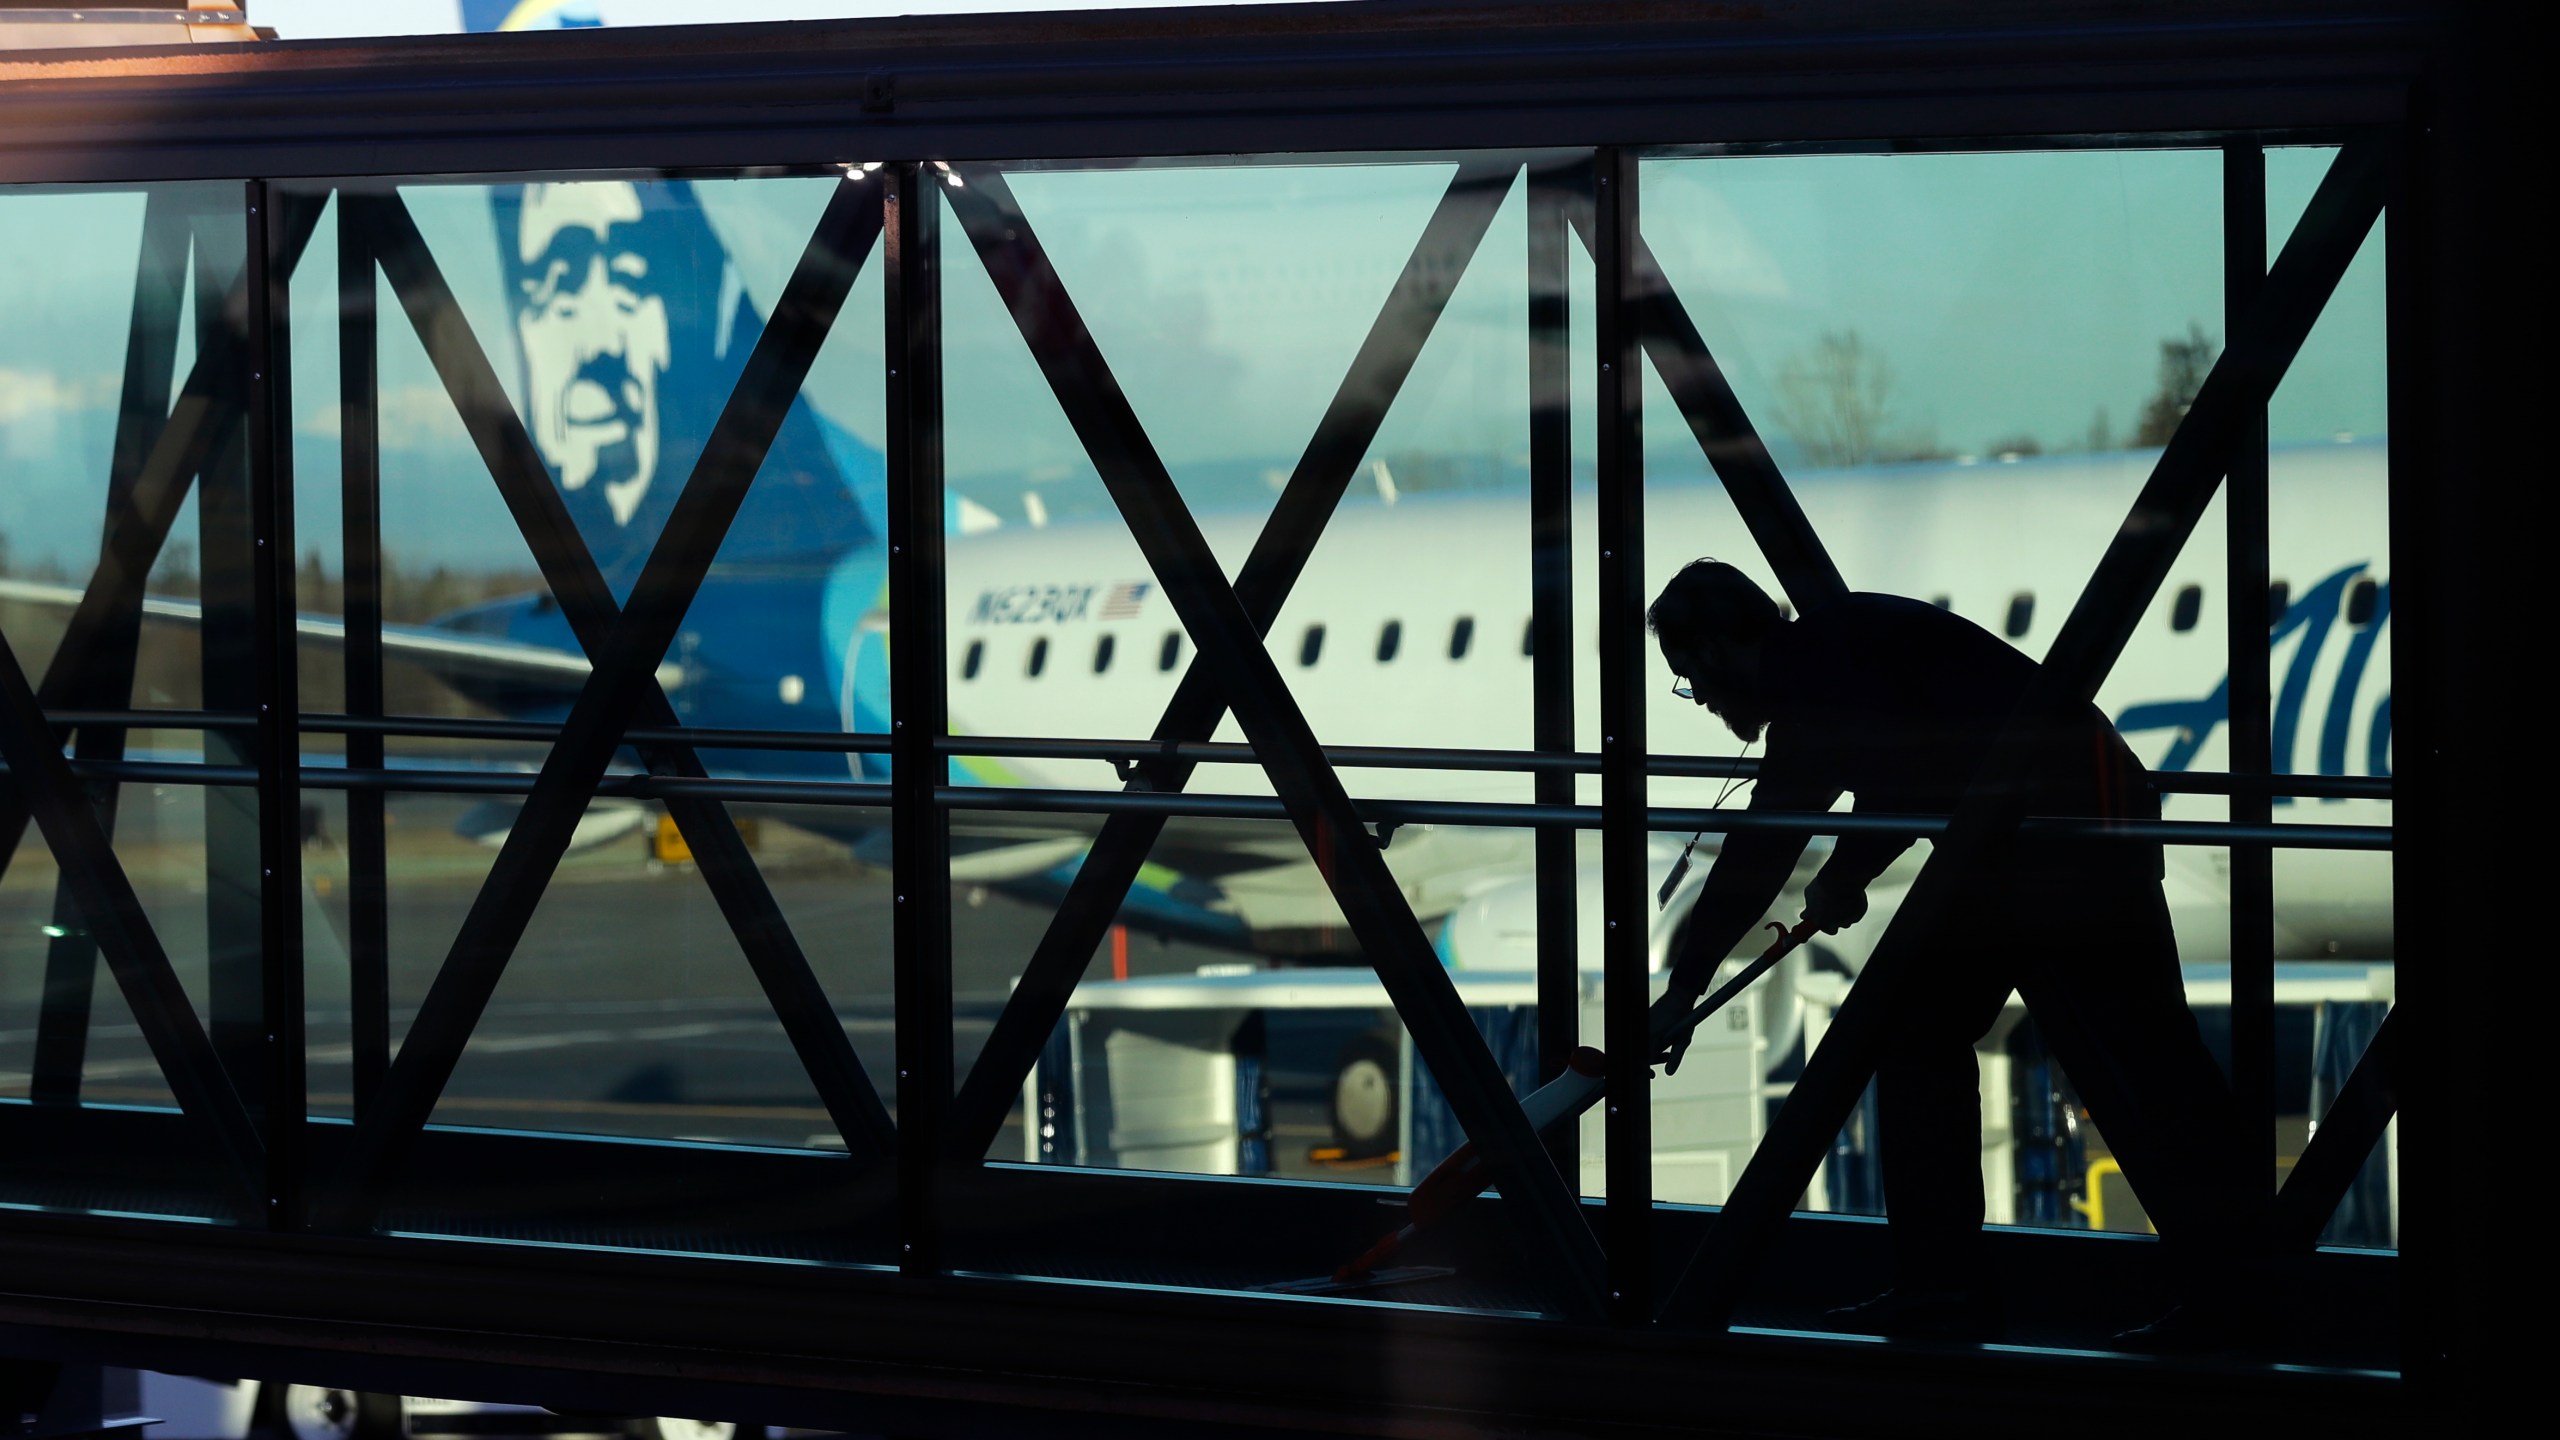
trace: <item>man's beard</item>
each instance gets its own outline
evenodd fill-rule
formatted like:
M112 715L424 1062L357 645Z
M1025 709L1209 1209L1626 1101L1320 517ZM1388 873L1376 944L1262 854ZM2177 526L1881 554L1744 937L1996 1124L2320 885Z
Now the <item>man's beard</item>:
M1757 743L1770 719L1755 693L1726 694L1720 700L1712 701L1710 707L1713 713L1724 722L1735 736L1746 744Z

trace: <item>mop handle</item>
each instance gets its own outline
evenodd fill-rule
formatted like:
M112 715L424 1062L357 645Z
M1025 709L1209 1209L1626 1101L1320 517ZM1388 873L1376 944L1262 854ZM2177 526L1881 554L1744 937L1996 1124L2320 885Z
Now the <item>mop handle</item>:
M1491 1179L1490 1165L1471 1141L1440 1162L1414 1189L1407 1200L1408 1224L1386 1234L1364 1254L1340 1267L1333 1276L1337 1283L1349 1283L1372 1273L1414 1235L1434 1225L1485 1188ZM1541 1135L1590 1108L1604 1093L1604 1056L1594 1048L1580 1047L1571 1055L1566 1072L1522 1101L1533 1130ZM1779 931L1779 938L1741 972L1668 1027L1653 1042L1658 1049L1708 1018L1817 931L1814 923L1807 919L1791 930L1773 920L1768 927Z
M1767 922L1767 928L1778 931L1780 936L1760 955L1735 976L1666 1028L1655 1040L1656 1050L1705 1021L1792 951L1816 933L1817 927L1813 920L1807 919L1790 929L1775 921Z

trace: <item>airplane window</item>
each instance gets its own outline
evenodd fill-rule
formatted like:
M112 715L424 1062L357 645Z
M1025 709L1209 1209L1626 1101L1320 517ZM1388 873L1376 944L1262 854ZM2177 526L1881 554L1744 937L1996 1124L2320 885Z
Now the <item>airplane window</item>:
M2199 618L2202 598L2202 587L2192 584L2183 587L2175 594L2171 614L2171 626L2174 631L2182 633L2193 630Z
M2365 626L2372 622L2378 609L2378 583L2369 577L2357 581L2350 589L2346 606L2345 618L2350 625Z
M1035 640L1030 652L1026 668L1027 676L1037 678L1044 670L1050 642L1044 637Z
M1168 631L1161 644L1158 660L1158 667L1160 671L1168 672L1174 669L1179 660L1182 640L1180 631Z
M2030 593L2021 593L2014 596L2009 605L2003 631L2010 638L2019 638L2026 635L2031 625L2034 608L2034 596Z
M974 680L978 675L984 655L984 642L980 640L972 640L964 653L961 675L962 680Z
M1113 634L1105 633L1097 639L1093 662L1093 672L1098 675L1106 672L1112 660L1116 642Z
M1383 624L1379 637L1376 654L1379 663L1387 663L1394 659L1400 647L1401 631L1400 621L1390 620Z
M1448 649L1449 659L1460 660L1465 658L1471 645L1474 623L1472 617L1461 616L1454 622Z
M1943 611L1950 611L1952 607L1952 597L1944 593L1933 598L1931 602L1935 607Z
M2275 580L2269 586L2268 608L2272 620L2280 621L2288 608L2290 592L2288 582L2281 580Z
M1324 640L1325 628L1321 623L1307 626L1300 648L1300 662L1302 666L1313 666L1319 658Z
M1525 657L1534 657L1535 623L1533 619L1524 623L1521 647L1521 654Z

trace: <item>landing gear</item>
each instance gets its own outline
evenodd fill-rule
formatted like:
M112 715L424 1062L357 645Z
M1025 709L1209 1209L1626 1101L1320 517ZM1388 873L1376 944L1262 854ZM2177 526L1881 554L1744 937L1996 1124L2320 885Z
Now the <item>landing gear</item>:
M765 1431L760 1427L743 1427L736 1423L667 1417L637 1417L628 1422L624 1432L629 1440L762 1440Z
M1401 1051L1394 1036L1384 1031L1371 1031L1347 1041L1337 1060L1331 1097L1331 1117L1335 1140L1346 1160L1375 1159L1392 1153L1398 1148L1400 1125L1398 1073Z
M333 1387L294 1384L266 1387L266 1393L274 1396L271 1414L272 1432L287 1440L402 1440L406 1429L402 1397Z

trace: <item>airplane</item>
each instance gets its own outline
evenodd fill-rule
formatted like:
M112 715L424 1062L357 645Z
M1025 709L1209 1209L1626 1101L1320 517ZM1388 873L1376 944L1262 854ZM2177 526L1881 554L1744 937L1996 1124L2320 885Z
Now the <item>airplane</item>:
M492 189L529 428L610 583L627 592L762 319L733 286L685 285L724 265L721 242L685 183L592 182ZM1317 737L1328 744L1530 749L1528 508L1521 492L1400 493L1382 459L1328 528L1267 641ZM887 731L886 476L880 454L804 396L796 402L658 677L684 721L712 729ZM1190 641L1127 530L1113 517L1011 525L956 487L946 505L950 723L953 734L1134 739L1148 735L1191 656ZM1935 600L2034 654L2057 628L2149 469L2152 451L1800 472L1796 496L1852 586ZM2276 768L2282 773L2388 775L2391 764L2386 446L2370 440L2281 448L2272 460ZM1355 959L1337 910L1290 827L1275 822L1175 820L1122 911L1131 929L1262 955ZM2149 764L2168 773L2224 764L2221 522L2209 515L2099 697ZM589 667L553 597L535 591L383 631L385 651L511 720L563 719ZM1401 826L1387 852L1411 902L1456 968L1526 968L1535 929L1528 830ZM2289 850L2278 865L2279 955L2388 956L2391 904L2375 855ZM1702 553L1734 561L1778 593L1723 490L1700 468L1649 479L1645 573L1657 582ZM973 813L956 820L954 878L1051 901L1072 877L1083 846L1053 819ZM2226 857L2213 847L2173 847L2169 888L2189 959L2228 955ZM1346 769L1353 795L1524 801L1530 785L1520 773ZM703 757L716 775L884 781L886 755L715 748ZM1118 788L1107 763L958 756L952 780L965 785ZM1646 688L1654 752L1727 753L1731 738L1662 682ZM1576 609L1579 749L1597 750L1597 640L1587 588ZM788 823L826 831L868 860L887 858L877 814L798 807ZM1882 878L1868 923L1813 950L1855 970L1913 862ZM1201 515L1205 538L1231 570L1254 541L1259 515L1230 508ZM603 843L646 818L631 802L599 802L577 843ZM1255 767L1204 766L1195 788L1267 796ZM75 587L10 578L0 598L67 610ZM1596 573L1594 502L1577 498L1575 575ZM2288 808L2388 824L2388 802L2322 800ZM1656 778L1654 804L1710 804L1715 782ZM1699 872L1656 920L1656 961L1676 938ZM153 596L145 621L192 627L195 601ZM306 645L343 644L338 616L302 616ZM1598 905L1582 904L1580 954L1596 966ZM499 844L509 812L475 810L476 837ZM2220 801L2181 794L2170 818L2211 818ZM1655 866L1667 871L1680 837L1659 836Z
M602 181L490 189L507 313L482 333L511 341L527 428L609 583L626 594L763 321L692 185ZM1328 744L1530 749L1528 509L1519 490L1408 494L1379 458L1328 528L1267 642L1317 737ZM880 453L804 394L794 405L658 677L684 722L708 728L887 732L886 479ZM1116 517L1051 520L1026 497L1024 525L1002 522L980 477L954 485L946 505L949 722L955 735L1141 739L1151 731L1192 653L1158 581ZM1799 501L1852 586L1935 600L2034 654L2053 636L2157 453L2127 451L1805 471L1791 477ZM2272 458L2276 768L2295 773L2388 775L2391 761L2386 445L2370 440L2282 448ZM1117 917L1130 930L1294 962L1358 963L1347 927L1291 827L1273 821L1172 821ZM2099 698L2146 761L2166 773L2224 764L2221 520L2208 515ZM1387 860L1454 970L1530 969L1536 934L1531 831L1410 824L1394 832ZM562 720L589 667L553 597L533 591L383 631L384 650L500 717ZM2301 849L2277 861L2278 956L2387 959L2392 949L2387 856ZM1082 830L1046 816L972 811L954 816L954 881L1054 904L1083 858ZM1776 590L1722 488L1697 464L1651 461L1644 572L1657 583L1702 553L1734 561ZM2186 959L2228 957L2228 855L2216 847L2172 847L2166 884ZM1530 783L1519 773L1346 769L1354 796L1527 801ZM703 754L714 774L771 779L885 781L885 755L727 748ZM954 784L1117 789L1107 763L962 755L951 762ZM1651 750L1721 755L1734 748L1713 718L1668 694L1668 676L1646 687ZM1918 846L1873 886L1869 920L1790 963L1856 971L1925 852ZM798 806L782 817L880 863L889 847L876 811ZM1226 498L1199 518L1223 565L1238 566L1260 524L1241 487L1199 486ZM1597 750L1597 639L1586 585L1575 615L1578 749ZM1597 837L1585 834L1576 954L1598 967ZM633 801L598 801L572 844L602 845L650 819ZM1704 867L1655 916L1650 945L1657 968L1676 943ZM2288 803L2288 813L2388 824L2388 801ZM48 581L5 579L0 599L67 610L79 592ZM1196 789L1267 796L1258 768L1203 766ZM1713 804L1718 782L1657 777L1655 805ZM1593 497L1576 500L1574 575L1596 574ZM484 844L502 843L513 810L478 805L463 823ZM202 619L191 599L151 597L145 621L191 627ZM302 616L307 646L343 644L338 616ZM1657 835L1651 861L1658 884L1676 861L1681 836ZM2214 818L2214 797L2176 795L2170 818Z

